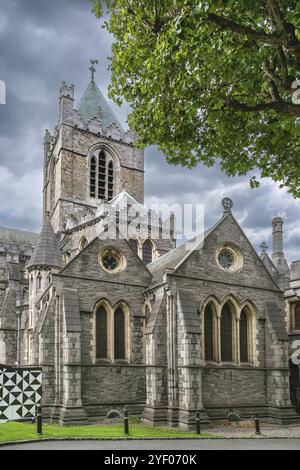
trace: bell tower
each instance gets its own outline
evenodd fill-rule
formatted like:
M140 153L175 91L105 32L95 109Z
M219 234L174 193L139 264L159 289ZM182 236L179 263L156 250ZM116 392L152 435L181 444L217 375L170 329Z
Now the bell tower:
M87 217L91 218L102 204L111 200L124 190L140 203L144 204L144 152L135 146L136 136L133 132L125 132L121 124L96 84L95 77L97 61L91 59L91 80L78 105L75 105L74 86L63 82L59 93L59 117L58 124L53 135L46 131L45 139L44 174L44 221L49 215L55 232L62 231L67 228L68 220L72 219L73 223L80 224Z

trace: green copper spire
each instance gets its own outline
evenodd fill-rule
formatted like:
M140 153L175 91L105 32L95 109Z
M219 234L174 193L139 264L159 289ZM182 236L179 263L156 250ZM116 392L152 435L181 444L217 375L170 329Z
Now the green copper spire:
M94 78L96 70L94 66L98 61L91 60L92 65L90 69L92 75L91 80L80 102L78 107L78 111L80 115L86 124L90 119L95 117L99 120L103 127L106 128L111 124L115 123L119 129L123 131L122 125L120 123L118 119L110 107L100 90L96 83Z

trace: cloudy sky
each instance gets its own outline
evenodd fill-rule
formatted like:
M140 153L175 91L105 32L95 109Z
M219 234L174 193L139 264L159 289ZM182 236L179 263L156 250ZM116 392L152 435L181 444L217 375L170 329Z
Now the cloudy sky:
M41 202L43 151L43 135L46 128L53 130L57 122L58 104L58 91L62 80L75 84L76 99L79 100L89 82L89 58L97 58L100 62L97 74L97 82L106 96L110 76L107 69L112 39L91 12L90 0L0 0L0 80L5 80L7 87L7 105L0 105L0 225L39 232L41 221ZM264 180L259 190L250 190L247 178L227 178L217 168L209 169L200 166L196 169L190 170L170 166L165 163L164 158L156 149L146 149L146 204L162 201L168 203L205 203L205 226L213 225L221 214L221 199L227 195L234 200L234 212L252 242L258 248L262 241L266 241L271 248L271 221L273 216L282 215L285 220L286 251L290 261L300 258L300 201L295 200L271 181ZM121 109L110 103L125 127L129 109L126 105Z

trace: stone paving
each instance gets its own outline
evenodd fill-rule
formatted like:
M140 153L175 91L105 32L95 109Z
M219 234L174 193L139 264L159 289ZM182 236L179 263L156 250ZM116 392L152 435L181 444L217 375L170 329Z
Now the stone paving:
M203 429L203 432L208 432L211 434L227 438L237 438L256 437L260 437L255 435L255 429L253 421L245 421L238 423L232 423L230 424L225 422L221 424L213 426L208 429ZM300 424L296 425L278 426L280 425L271 424L264 422L260 422L261 432L261 437L263 438L269 437L272 438L300 438Z

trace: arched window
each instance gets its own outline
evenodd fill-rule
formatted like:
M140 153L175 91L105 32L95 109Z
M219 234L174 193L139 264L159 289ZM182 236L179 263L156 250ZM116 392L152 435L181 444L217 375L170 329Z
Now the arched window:
M138 254L138 241L135 239L130 239L129 242L130 246L135 253Z
M90 176L90 197L95 198L96 196L96 158L94 155L91 159Z
M107 330L108 324L107 311L102 305L96 312L96 359L108 359L108 339Z
M114 172L113 163L111 160L108 165L108 201L112 200L113 198L113 180Z
M42 285L42 277L40 273L39 273L37 277L37 289L40 290Z
M298 304L295 309L295 330L300 330L300 304Z
M150 317L150 309L148 305L146 305L145 308L145 322L146 326Z
M233 331L232 313L229 305L227 304L222 308L221 321L221 358L222 362L233 362Z
M88 241L86 237L82 237L79 244L79 252L83 251L87 246L88 245Z
M94 198L110 200L113 199L114 187L114 164L110 157L109 157L102 149L98 155L93 155L90 161L90 197Z
M114 317L114 356L115 360L122 360L126 358L125 347L125 317L122 308L118 308L115 312Z
M205 346L205 359L208 361L213 361L214 359L214 337L213 316L213 311L210 305L207 305L205 309L204 316L204 324Z
M153 247L152 243L148 238L143 244L142 260L146 265L152 262L153 258Z
M249 361L249 346L248 339L249 329L247 312L246 312L244 308L241 313L240 322L240 362L243 363L248 363Z

